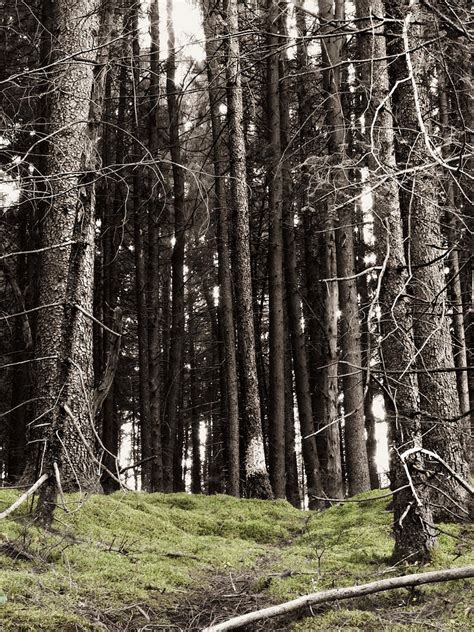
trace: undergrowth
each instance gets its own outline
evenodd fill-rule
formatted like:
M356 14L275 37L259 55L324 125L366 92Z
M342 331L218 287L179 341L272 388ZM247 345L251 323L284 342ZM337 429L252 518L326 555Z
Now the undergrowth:
M0 608L0 630L29 631L138 630L147 623L173 623L168 618L171 605L182 602L191 591L202 590L204 608L207 581L217 575L231 578L232 572L255 569L257 577L252 590L264 592L268 604L330 587L354 584L403 573L390 567L391 540L390 531L391 514L385 510L387 499L377 499L378 491L361 496L373 502L342 504L322 513L298 511L283 501L240 500L225 496L193 496L185 494L116 493L108 496L93 496L84 501L77 495L67 495L68 513L58 506L52 529L47 532L34 526L26 505L0 524L0 594L8 599ZM294 625L293 629L302 632L312 630L425 630L424 623L435 610L438 629L469 630L470 611L464 582L423 588L417 599L407 591L400 591L349 604L333 605ZM441 534L433 567L462 566L473 562L472 548L466 542L468 534L452 524L442 528L451 535ZM15 500L16 492L0 489L0 512ZM399 620L402 611L406 614L404 622Z

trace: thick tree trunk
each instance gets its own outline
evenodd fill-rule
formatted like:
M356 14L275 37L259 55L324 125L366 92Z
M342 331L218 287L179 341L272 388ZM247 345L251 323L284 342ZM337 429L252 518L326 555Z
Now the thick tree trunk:
M413 337L413 323L410 300L407 295L408 275L403 244L402 223L397 183L392 175L396 170L392 114L389 103L385 101L388 91L388 78L385 40L383 36L383 21L374 22L374 16L381 18L384 14L382 0L361 0L357 5L357 17L361 19L361 29L371 24L373 31L359 33L359 54L361 59L376 59L381 61L359 64L358 73L362 87L369 149L369 166L373 175L377 176L377 167L384 164L384 172L374 192L374 223L375 247L378 264L383 266L379 300L382 338L380 350L383 367L395 373L386 379L387 416L390 426L391 444L391 486L395 491L407 485L407 471L416 489L417 499L413 497L411 489L403 489L394 493L394 525L395 544L394 557L399 560L420 561L429 560L434 543L434 536L431 526L432 519L422 461L411 462L406 472L399 458L399 450L422 444L417 375L412 373L404 373L416 354ZM385 170L389 170L389 178L384 178Z
M398 142L397 161L400 170L415 167L417 171L404 177L403 188L406 192L401 198L408 245L413 299L414 331L417 354L412 357L407 367L413 365L414 359L419 370L420 407L424 424L423 445L443 458L460 476L467 477L468 471L465 455L465 446L455 372L439 372L431 369L451 369L454 365L453 352L447 304L446 280L444 271L446 246L443 239L438 196L437 170L426 166L433 161L436 150L430 137L431 127L427 114L431 107L427 74L430 68L430 57L424 40L434 28L431 17L418 0L413 0L407 8L389 3L391 14L402 21L402 38L398 37L389 53L397 53L401 55L394 70L394 79L404 82L399 84L393 94L394 112L403 142ZM453 502L448 501L446 497L433 491L433 501L439 506L433 511L438 519L451 519L461 512L460 519L465 518L467 510L467 495L455 480L440 474L435 476L434 485L441 488Z
M231 182L231 194L234 205L234 215L235 265L238 341L238 346L244 369L241 376L244 399L243 404L245 415L247 442L245 457L246 475L246 492L248 497L269 498L273 496L266 467L261 422L255 350L255 341L252 308L252 295L249 234L249 214L247 192L246 161L243 128L243 112L239 45L238 34L238 12L236 0L229 0L227 6L227 17L228 41L226 73L227 79Z
M322 41L322 67L324 95L327 100L326 121L329 132L328 147L332 166L329 173L330 191L324 203L324 217L319 216L322 227L325 231L324 256L326 278L337 278L335 226L337 219L337 208L343 199L347 185L347 177L345 171L344 123L340 90L340 68L342 37L326 37ZM326 492L329 497L336 498L344 495L340 447L340 435L337 404L338 392L337 364L338 360L337 346L338 334L338 287L336 282L328 282L325 286L325 317L324 321L326 353L323 383L324 396L326 405L325 427L324 434L327 445L326 461L320 463L326 472ZM322 32L328 35L334 28L333 21L345 18L342 0L337 0L334 7L332 0L319 0L319 10Z
M73 241L73 245L45 251L41 256L39 282L39 305L52 305L39 311L37 329L35 394L38 398L35 419L32 425L32 435L38 443L38 450L32 450L29 457L33 471L43 465L52 473L53 461L59 465L64 489L97 490L99 478L96 466L91 456L95 441L90 406L94 384L92 361L92 321L90 317L93 307L95 201L93 179L95 168L96 123L100 114L101 78L95 84L98 94L93 95L94 77L93 65L97 54L95 48L99 26L99 3L95 0L80 0L73 5L60 0L55 6L53 29L55 36L56 61L82 50L87 61L57 63L53 74L49 102L49 132L52 138L46 163L50 204L42 220L41 247L46 248ZM42 488L38 508L41 519L47 523L51 520L56 488L54 475ZM63 404L70 405L76 425L64 413ZM91 106L91 98L95 96L99 100ZM60 428L61 440L56 434Z

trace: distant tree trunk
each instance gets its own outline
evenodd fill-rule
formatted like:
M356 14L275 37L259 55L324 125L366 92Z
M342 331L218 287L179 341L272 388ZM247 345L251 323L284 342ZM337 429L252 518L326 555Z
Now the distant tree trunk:
M172 297L170 353L166 398L165 419L163 430L164 445L163 464L164 490L169 492L174 490L173 473L173 463L175 459L176 439L178 427L181 387L183 372L184 328L184 269L186 220L185 215L184 171L182 167L181 146L179 127L179 104L177 96L175 46L175 38L172 14L172 0L167 0L167 17L168 51L166 89L168 107L170 146L173 177L174 209L174 234L175 242L172 255Z
M464 423L459 419L460 407L455 373L431 370L451 369L454 364L449 318L447 312L447 299L443 254L446 250L441 229L438 195L437 169L428 168L426 164L432 162L434 153L430 121L425 117L431 108L429 86L426 75L431 66L425 40L433 26L430 14L415 0L402 9L391 1L388 6L393 16L402 21L402 38L398 37L389 53L400 54L394 72L394 79L405 81L398 85L392 97L395 117L403 142L399 142L397 148L397 162L401 170L413 167L423 167L411 175L404 176L403 188L407 192L400 198L407 232L414 310L414 326L415 342L418 352L410 361L409 367L415 358L419 372L420 405L424 425L423 446L436 453L460 475L466 477L468 470L465 458ZM436 518L452 520L461 510L464 519L467 512L467 494L453 478L441 473L441 477L435 477L434 484L445 492L452 501L433 491L433 499L439 506L434 511Z
M280 92L279 55L278 50L282 43L279 31L279 12L282 8L276 0L267 0L268 26L268 53L267 72L268 112L271 154L271 160L269 168L269 462L270 478L275 498L285 498L285 388L284 351L285 345L283 299L283 251L282 208L283 196L280 109Z
M416 354L413 337L413 323L410 301L406 293L409 280L403 244L402 223L397 184L394 177L388 177L374 192L374 222L375 244L378 264L384 266L379 303L381 313L380 324L382 334L381 351L383 366L393 373L386 377L387 413L392 441L391 470L391 486L395 491L407 485L407 477L398 453L412 446L421 445L421 429L417 375L404 372ZM381 163L394 174L396 170L392 113L389 103L384 101L388 92L387 54L383 32L384 7L381 0L361 0L357 5L357 16L360 20L359 51L360 59L371 59L369 63L361 63L358 69L366 115L365 123L370 142L369 166L374 174ZM431 527L432 519L422 460L406 464L420 501L413 498L411 488L394 492L394 511L395 559L412 561L429 561L434 544L434 535ZM365 30L370 25L373 31Z
M293 368L295 375L295 387L302 440L302 454L307 483L307 491L310 509L320 507L322 502L313 496L324 497L321 464L325 460L326 444L321 434L314 436L316 426L324 423L325 408L322 396L322 376L320 368L324 363L322 357L321 300L319 235L316 230L314 213L308 208L310 183L308 170L304 162L313 149L312 109L308 81L309 66L306 35L306 23L304 13L299 9L296 13L296 20L299 36L297 40L297 56L298 68L303 77L297 84L299 136L301 150L302 176L299 186L298 206L303 225L304 243L304 264L305 298L303 311L298 289L296 232L294 214L289 206L285 220L285 269L287 288L287 296L293 355ZM302 315L304 315L305 332L302 327Z
M266 468L260 413L260 405L257 376L254 329L252 309L252 294L250 260L249 227L245 148L242 119L243 112L240 62L238 12L236 0L229 0L227 6L227 20L228 42L226 72L227 79L231 182L231 194L234 205L234 216L235 264L238 341L238 347L244 368L241 377L244 402L247 442L245 457L246 475L246 492L248 497L269 498L273 496Z
M147 275L148 263L146 259L146 237L147 221L146 206L143 200L142 189L143 172L138 164L141 156L140 137L140 126L139 113L140 103L137 99L133 109L135 119L133 125L133 159L137 164L133 166L133 193L132 197L133 207L135 272L135 282L137 313L139 378L139 398L141 449L141 459L145 461L141 467L142 488L146 491L151 491L151 473L152 467L150 458L152 454L150 412L149 339L147 292ZM140 87L140 52L138 14L138 6L134 3L130 11L130 26L132 30L132 49L134 94L138 97Z
M456 206L456 199L453 176L446 169L444 190L446 209L447 240L450 250L449 254L450 304L452 311L452 332L453 354L456 367L460 369L456 374L460 408L460 412L463 416L466 454L465 459L469 464L471 457L471 444L472 438L470 438L471 423L469 383L469 372L464 369L469 365L466 340L466 331L464 319L463 298L461 280L461 269L459 252L461 243L462 229L459 219L459 210ZM439 88L440 120L443 130L444 141L443 156L449 159L450 149L450 108L446 76L441 75Z
M238 384L235 332L229 237L229 222L224 175L225 171L225 151L221 118L220 105L225 104L225 87L219 79L223 66L219 61L217 39L218 31L216 14L210 11L210 5L205 1L204 10L204 29L206 40L206 48L209 94L214 151L215 198L217 217L217 232L219 291L219 300L220 306L219 315L222 332L224 362L222 366L225 387L224 394L226 405L226 427L225 432L228 475L227 480L227 493L234 496L240 496L239 443L239 425Z
M340 90L340 69L342 38L336 36L322 39L322 67L324 94L327 101L326 119L330 134L328 144L331 165L329 177L331 189L328 200L324 202L325 218L320 217L325 230L324 249L325 275L328 279L337 277L335 224L337 217L337 208L343 199L347 185L347 178L345 170L344 123ZM326 493L333 498L344 496L340 446L340 435L337 404L338 392L337 364L338 360L337 348L338 332L338 288L336 282L327 282L324 288L325 296L325 334L326 352L324 374L324 396L326 404L325 433L327 448L326 462L321 462L326 471ZM323 33L329 33L335 28L332 24L334 20L344 19L344 8L341 0L336 1L334 9L332 0L319 0L319 10Z
M374 397L378 392L373 379L369 379L364 396L364 409L365 427L367 436L366 443L371 490L380 488L380 482L378 473L377 458L376 419L373 410ZM374 356L372 344L375 337L371 330L369 319L371 300L369 296L369 278L366 273L358 277L358 291L360 295L361 343L362 356L361 360L365 372L370 365L371 360ZM357 256L356 272L360 274L365 268L365 255L372 251L367 248L364 238L364 215L358 203L356 215L357 224L359 229L356 248Z
M195 337L197 333L193 308L193 296L190 292L188 301L189 343L189 389L190 393L189 404L191 411L189 416L190 420L191 428L192 460L191 471L191 492L198 494L202 493L201 480L201 465L200 442L200 400L197 373L198 362L196 358Z
M160 320L161 315L160 288L160 220L163 221L164 211L164 203L162 204L158 192L159 186L155 166L150 174L150 205L148 217L149 305L149 358L151 451L154 457L151 463L151 491L161 491L163 487L163 462L161 432L161 343ZM150 77L149 130L150 150L153 157L157 160L159 150L158 135L160 107L159 102L160 93L159 24L159 0L152 0L150 7Z
M337 235L337 270L339 278L339 303L341 307L340 332L342 378L344 397L344 416L345 454L349 492L351 496L370 489L370 479L365 436L364 405L364 372L360 369L362 365L360 312L358 302L357 282L355 276L354 220L355 216L353 207L346 203L339 211Z
M103 199L104 211L101 228L102 232L102 312L105 326L114 329L113 312L119 299L120 291L117 275L116 262L119 245L117 235L119 220L118 213L119 197L118 193L119 185L115 180L106 182L103 193ZM105 450L103 460L105 466L110 472L116 473L116 459L119 450L120 428L115 397L115 384L112 383L102 409L101 439ZM120 164L123 159L123 151L120 147L123 141L124 109L126 69L124 65L119 74L119 99L117 117L113 119L117 124L117 131L106 125L104 131L103 142L104 162L106 166ZM116 102L112 97L112 78L110 74L107 78L106 103L106 119L107 123L112 120L113 112ZM119 483L104 470L101 482L105 493L111 493L119 488ZM102 364L106 364L107 354L111 352L114 342L114 335L104 331L104 344Z

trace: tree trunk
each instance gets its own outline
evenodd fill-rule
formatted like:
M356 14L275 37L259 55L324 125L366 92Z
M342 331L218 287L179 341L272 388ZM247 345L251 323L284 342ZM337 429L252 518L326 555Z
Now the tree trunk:
M138 346L139 382L139 401L141 444L141 458L144 462L141 469L142 488L146 491L151 491L151 473L152 467L150 458L152 453L150 414L150 395L149 352L147 286L146 235L147 222L146 207L141 194L143 172L140 168L139 163L141 155L140 138L140 121L138 117L140 103L138 99L134 104L133 143L133 160L137 163L133 167L133 197L134 246L135 264L135 281L137 312ZM139 90L140 80L140 53L138 15L138 6L134 4L130 11L130 26L132 30L132 58L133 62L132 75L134 86L134 91L136 98Z
M451 369L454 365L454 361L447 305L446 281L444 272L446 247L442 235L438 197L437 169L427 167L427 163L432 163L434 152L429 121L425 118L431 107L427 74L430 68L430 58L424 41L434 26L430 16L417 0L413 0L406 9L389 3L391 14L402 21L402 38L398 37L389 53L401 54L394 70L395 80L405 82L398 85L393 95L394 113L403 141L398 143L397 164L401 170L414 167L419 169L403 177L403 189L407 192L400 198L407 234L413 301L414 331L417 354L410 359L407 368L413 364L414 358L419 371L420 406L423 420L423 446L436 453L460 475L466 477L468 473L464 447L463 421L459 419L460 409L455 372L433 372L432 369ZM460 519L465 518L467 511L467 494L455 480L442 474L435 477L434 484L442 489L453 502L447 501L446 496L433 492L433 501L439 506L433 511L438 519L452 519L462 512Z
M226 413L226 427L225 432L228 475L227 476L227 493L234 496L240 496L238 379L237 369L233 298L229 238L229 222L224 175L225 171L225 151L221 118L219 108L225 98L225 89L219 80L222 73L222 64L219 63L217 38L219 33L215 13L210 11L209 3L204 4L204 29L206 40L206 48L208 83L213 141L213 150L215 185L215 198L217 218L217 235L219 288L219 316L221 328L224 360L222 370L224 374Z
M247 442L245 457L246 475L246 492L248 497L269 498L273 496L266 468L261 422L255 350L255 341L252 308L252 295L249 234L249 214L247 193L246 160L243 126L243 112L239 45L238 34L238 12L236 0L229 0L227 6L227 17L228 43L226 68L228 99L228 117L230 150L231 194L234 205L234 216L235 264L238 341L238 347L244 368L241 377L244 399L243 404L245 415Z
M284 351L285 345L283 299L283 252L282 207L283 196L280 112L280 99L279 48L282 43L278 27L281 7L276 0L268 0L267 6L268 22L268 56L267 68L268 112L271 159L269 167L269 460L270 478L275 498L285 498L285 388Z
M54 140L49 147L46 168L50 205L42 220L41 248L46 248L73 241L73 245L44 251L40 257L39 305L55 305L39 311L37 324L36 369L35 391L38 401L32 433L42 446L30 454L33 471L43 464L51 475L54 461L59 465L64 489L98 490L99 476L90 452L95 442L90 407L94 385L92 361L92 321L89 315L93 309L95 198L92 174L95 170L96 131L101 105L103 72L94 80L93 63L96 59L97 34L99 27L98 3L94 0L80 0L72 6L61 0L55 4L53 28L56 38L56 59L82 51L87 62L57 64L51 79L51 92L49 96L49 132ZM41 490L38 511L40 520L50 524L56 493L56 479L52 475ZM64 412L63 404L69 405L83 437ZM99 100L91 104L91 96Z
M150 405L151 451L154 457L151 463L151 491L161 491L163 487L163 462L161 432L161 343L160 320L161 313L160 292L160 222L164 214L164 206L158 194L159 186L158 177L154 167L150 174L150 205L148 217L148 250L149 272L148 284L149 294L149 353ZM160 88L159 84L160 76L159 43L159 0L152 0L150 7L150 75L149 130L150 149L152 156L157 157L159 152L158 133L160 108L159 104Z
M179 129L179 108L176 81L175 37L172 16L172 0L167 0L167 21L168 43L167 76L166 85L169 121L169 131L173 178L174 210L174 233L175 243L173 249L171 265L172 269L172 296L170 353L166 399L165 417L163 431L163 466L164 490L170 492L174 489L173 472L173 463L175 459L176 439L178 427L181 387L183 371L184 331L185 324L184 313L184 269L186 220L185 213L184 171L182 167L181 149Z
M390 175L380 180L374 192L374 223L375 247L378 264L383 266L379 300L382 339L380 350L383 366L395 374L386 377L387 413L391 437L391 486L395 491L407 485L407 476L399 457L399 450L421 444L421 430L418 387L416 374L404 372L415 356L411 304L407 294L408 275L403 244L402 221L396 179ZM359 53L361 59L375 59L379 62L361 63L358 70L364 104L366 132L370 139L369 167L375 175L380 164L390 173L396 172L392 115L389 102L385 101L388 91L388 78L385 39L383 35L383 21L373 22L375 15L380 21L384 14L383 0L361 0L357 5L357 16L360 20ZM414 498L410 488L394 492L394 510L395 560L429 561L434 544L434 535L430 526L432 521L422 459L408 465L408 471L415 487L419 502ZM373 30L364 32L364 25L371 26Z

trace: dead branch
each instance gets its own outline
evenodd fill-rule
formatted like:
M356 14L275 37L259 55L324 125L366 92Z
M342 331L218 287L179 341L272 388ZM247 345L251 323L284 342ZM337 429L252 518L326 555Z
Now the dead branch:
M306 595L284 603L245 614L206 628L201 632L221 632L227 630L237 629L254 622L293 612L302 608L309 606L358 597L378 592L407 587L412 587L430 583L465 579L474 577L474 565L465 567L420 573L381 580L356 586L332 589Z
M49 478L48 474L44 473L25 493L21 496L7 509L0 513L0 519L4 519L14 511L22 504Z
M408 456L417 453L421 453L439 462L449 473L469 494L474 495L474 488L466 481L461 477L438 455L430 450L420 447L413 447L403 452L400 457L404 464Z

